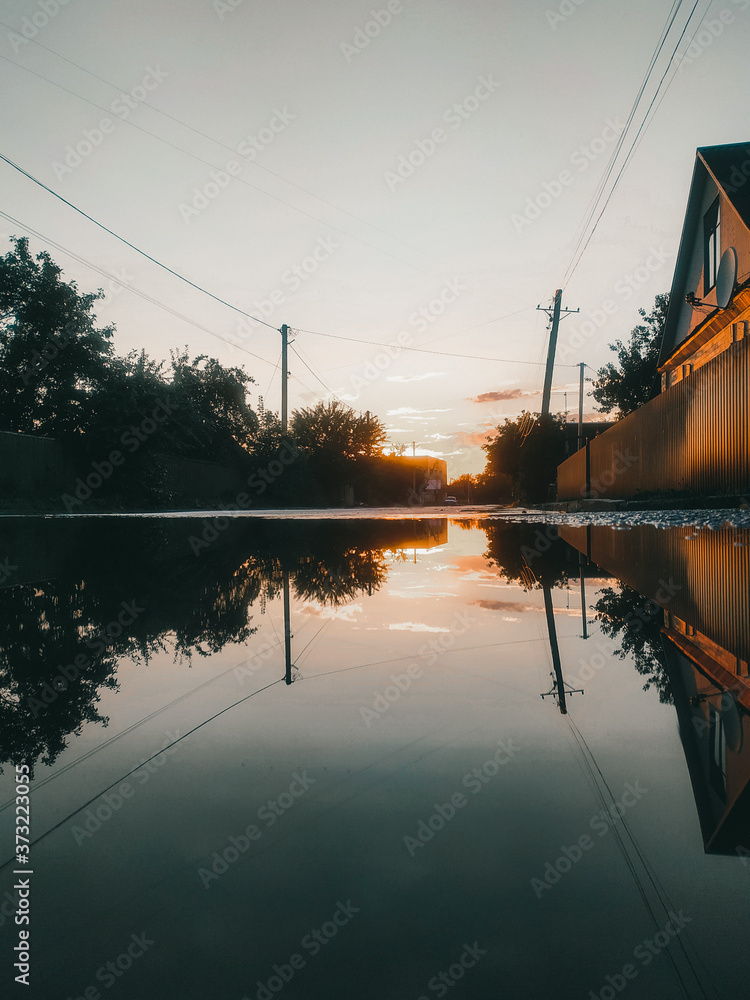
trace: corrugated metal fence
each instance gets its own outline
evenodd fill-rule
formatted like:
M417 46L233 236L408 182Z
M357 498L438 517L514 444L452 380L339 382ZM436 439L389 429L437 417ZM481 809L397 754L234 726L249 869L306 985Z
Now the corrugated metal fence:
M586 472L586 449L582 449L558 467L558 500L570 500L584 498L623 498L646 492L687 491L698 494L717 493L738 494L750 491L750 340L745 338L596 438L589 445L588 476Z

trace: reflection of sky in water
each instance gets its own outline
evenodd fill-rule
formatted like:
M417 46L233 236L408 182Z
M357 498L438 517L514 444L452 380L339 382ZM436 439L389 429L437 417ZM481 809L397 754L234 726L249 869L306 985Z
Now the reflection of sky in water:
M475 942L487 952L450 994L455 997L589 997L632 961L638 973L627 989L627 997L680 997L676 970L665 953L644 965L632 952L667 922L652 884L621 824L601 836L599 778L569 723L541 693L550 690L552 666L542 592L506 580L483 558L489 544L484 530L450 530L448 543L390 560L385 583L336 608L292 596L291 615L296 683L263 688L285 675L281 596L250 608L255 635L180 664L168 646L145 663L122 658L117 667L118 691L101 689L99 709L110 725L86 724L50 768L38 767L33 807L33 834L61 825L34 848L34 997L78 997L92 983L106 996L175 998L250 997L296 952L306 959L282 993L285 998L439 996L427 984ZM725 997L737 997L748 972L746 900L749 872L735 858L705 855L674 706L662 704L630 661L609 656L569 701L570 716L617 801L629 785L647 789L624 817L666 897L691 920L679 940L705 981L705 965ZM582 639L578 578L552 591L563 671L574 678L605 642L597 622ZM177 744L154 772L139 770L129 780L135 792L92 836L80 834L88 812L66 816L172 740L253 691L260 691ZM110 991L95 972L143 931L155 942ZM360 910L315 956L300 943L348 900ZM585 834L593 844L550 889L535 893L532 883ZM200 876L253 823L261 836L206 889ZM460 792L466 803L422 847L407 849L434 814ZM469 776L493 756L500 740L519 749L474 792ZM700 995L679 942L673 960L694 996ZM596 570L585 595L590 608L608 581ZM289 796L295 773L314 781L300 797ZM0 938L6 956L15 939L10 921L3 922ZM3 844L10 845L10 810L2 813ZM258 810L287 794L279 815ZM12 795L6 768L2 800ZM13 884L6 868L0 894ZM655 925L640 893L656 911Z

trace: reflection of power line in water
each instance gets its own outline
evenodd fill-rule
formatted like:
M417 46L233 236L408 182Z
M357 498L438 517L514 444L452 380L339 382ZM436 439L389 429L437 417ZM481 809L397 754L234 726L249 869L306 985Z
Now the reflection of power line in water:
M611 816L619 814L618 819L610 826L619 850L632 877L646 909L657 931L662 932L662 925L647 894L647 888L644 882L648 881L667 919L675 908L654 870L616 804L612 791L585 738L571 716L565 716L583 765L581 770L606 813ZM688 931L684 931L675 940L694 978L701 997L706 998L707 994L693 960L687 952L683 938L690 940ZM686 982L668 945L664 949L672 966L683 996L689 999L693 994ZM634 859L617 825L618 821L622 825L646 876L645 881L639 873ZM697 960L703 968L703 973L710 982L713 992L718 996L715 985L691 941L691 946ZM597 780L597 772L602 784Z
M71 812L64 818L30 843L31 848L43 840L73 817L89 806L104 794L112 789L149 763L171 748L233 708L281 682L283 678L278 679L247 695L201 722L133 768ZM15 857L10 859L0 866L0 870L2 870L15 862Z

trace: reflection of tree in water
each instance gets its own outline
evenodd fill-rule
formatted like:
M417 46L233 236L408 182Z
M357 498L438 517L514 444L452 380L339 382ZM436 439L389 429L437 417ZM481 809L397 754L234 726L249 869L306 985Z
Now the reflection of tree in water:
M272 598L280 593L284 570L290 574L297 597L336 607L381 586L388 570L378 542L394 537L395 527L380 532L375 524L319 526L232 523L220 538L196 557L187 540L197 527L189 520L18 522L0 540L2 551L35 553L35 560L16 558L26 578L43 581L0 588L0 762L52 764L66 746L69 735L80 732L85 722L108 723L97 707L103 689L117 690L117 659L126 656L147 666L154 653L168 651L180 662L217 652L229 644L243 644L257 629L252 624L251 608L261 595Z
M87 636L100 631L100 619L85 588L81 584L71 587L66 581L55 580L31 585L8 588L0 592L0 759L17 763L27 762L31 765L40 757L46 765L52 763L64 748L67 734L80 731L85 721L108 723L97 710L100 687L116 688L115 671L117 655L112 645L97 655L85 645ZM61 665L74 677L67 689L58 693L45 687L59 675ZM51 704L41 699L46 695Z
M336 559L325 561L311 554L301 559L294 569L294 591L298 598L305 600L313 600L335 608L348 603L365 590L371 592L380 589L386 575L385 560L381 551L365 550L352 548L337 554Z
M480 526L486 531L488 546L484 556L501 577L513 583L520 583L526 590L537 589L543 586L558 587L566 584L570 576L578 574L578 555L559 537L557 529L554 525L519 523L515 524L481 521Z
M594 609L604 635L620 642L620 647L612 652L621 659L632 656L637 671L647 679L643 690L654 689L658 692L660 703L673 704L673 697L668 677L661 639L662 611L660 606L621 582L619 591L609 586L602 591Z

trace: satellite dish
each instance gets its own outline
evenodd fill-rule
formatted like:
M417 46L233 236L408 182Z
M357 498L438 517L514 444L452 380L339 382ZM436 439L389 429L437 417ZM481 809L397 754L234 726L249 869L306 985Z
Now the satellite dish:
M721 713L727 747L734 752L739 752L743 742L743 718L734 695L726 689L721 696Z
M727 307L734 293L737 274L737 256L735 248L729 247L722 254L716 278L716 291L717 305L723 309Z

